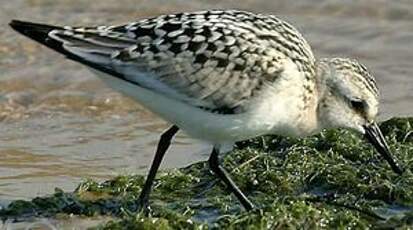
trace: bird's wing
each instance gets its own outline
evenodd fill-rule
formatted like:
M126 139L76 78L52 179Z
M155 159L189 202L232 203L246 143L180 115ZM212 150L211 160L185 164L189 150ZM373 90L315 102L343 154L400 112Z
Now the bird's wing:
M259 37L260 31L247 23L242 23L232 14L207 17L203 15L192 14L187 16L181 15L170 15L147 19L121 26L78 28L67 27L51 29L47 34L46 40L49 45L57 42L55 50L65 53L68 57L127 81L156 92L190 104L210 110L222 111L226 113L243 111L248 102L266 81L273 81L283 70L283 60L289 58L270 44L274 41L266 36L264 40Z

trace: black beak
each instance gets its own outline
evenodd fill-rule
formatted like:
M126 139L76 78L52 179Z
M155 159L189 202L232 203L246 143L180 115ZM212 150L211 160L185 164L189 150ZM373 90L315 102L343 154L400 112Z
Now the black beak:
M367 139L375 148L381 155L389 164L394 172L400 175L404 172L403 171L400 167L394 160L387 144L382 133L381 132L377 124L373 122L372 124L363 126L365 130L365 136Z

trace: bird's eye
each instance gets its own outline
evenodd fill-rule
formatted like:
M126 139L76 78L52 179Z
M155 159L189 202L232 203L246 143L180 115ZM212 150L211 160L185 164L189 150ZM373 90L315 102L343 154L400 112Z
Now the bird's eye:
M365 102L361 100L351 100L350 102L353 109L360 112L363 112L365 108Z

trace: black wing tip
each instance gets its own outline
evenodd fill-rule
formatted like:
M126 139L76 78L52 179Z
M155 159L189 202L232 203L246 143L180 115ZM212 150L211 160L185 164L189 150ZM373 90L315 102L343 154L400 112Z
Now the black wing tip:
M62 43L56 40L50 39L49 34L52 30L64 30L64 28L56 26L44 24L30 22L18 20L12 20L8 25L15 30L23 35L32 39L58 52L62 53L66 55L71 55L67 51L62 48Z
M50 31L57 29L63 29L60 27L44 24L42 24L24 21L18 20L12 20L9 24L9 26L18 32L30 38L39 42L44 43L47 38Z
M14 19L10 21L9 26L18 31L20 30L18 29L22 27L21 26L28 24L30 22L27 22L19 20Z
M125 80L123 75L111 69L86 60L68 51L62 46L62 42L49 38L49 33L53 30L65 30L61 27L24 21L18 20L12 20L8 25L18 32L46 46L64 55L68 58L72 60L76 61L101 71Z

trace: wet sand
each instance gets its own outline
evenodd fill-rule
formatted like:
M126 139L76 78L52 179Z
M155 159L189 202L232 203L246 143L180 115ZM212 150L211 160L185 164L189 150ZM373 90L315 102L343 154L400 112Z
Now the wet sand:
M397 116L413 115L413 3L402 1L390 4L386 1L375 1L345 2L336 0L318 1L242 1L161 1L103 0L98 3L84 0L17 0L3 3L0 9L0 60L0 200L4 203L11 199L26 198L51 193L55 187L71 190L85 177L105 179L121 173L144 173L151 162L158 136L167 124L134 102L103 85L93 74L79 64L66 60L61 56L19 35L8 28L7 23L13 18L55 24L86 25L119 24L140 18L166 13L216 8L234 8L275 14L295 25L306 37L317 57L330 57L341 56L357 58L368 66L376 78L382 93L381 119ZM176 144L167 155L163 165L164 168L178 167L207 158L209 151L209 146L181 135L176 140Z

